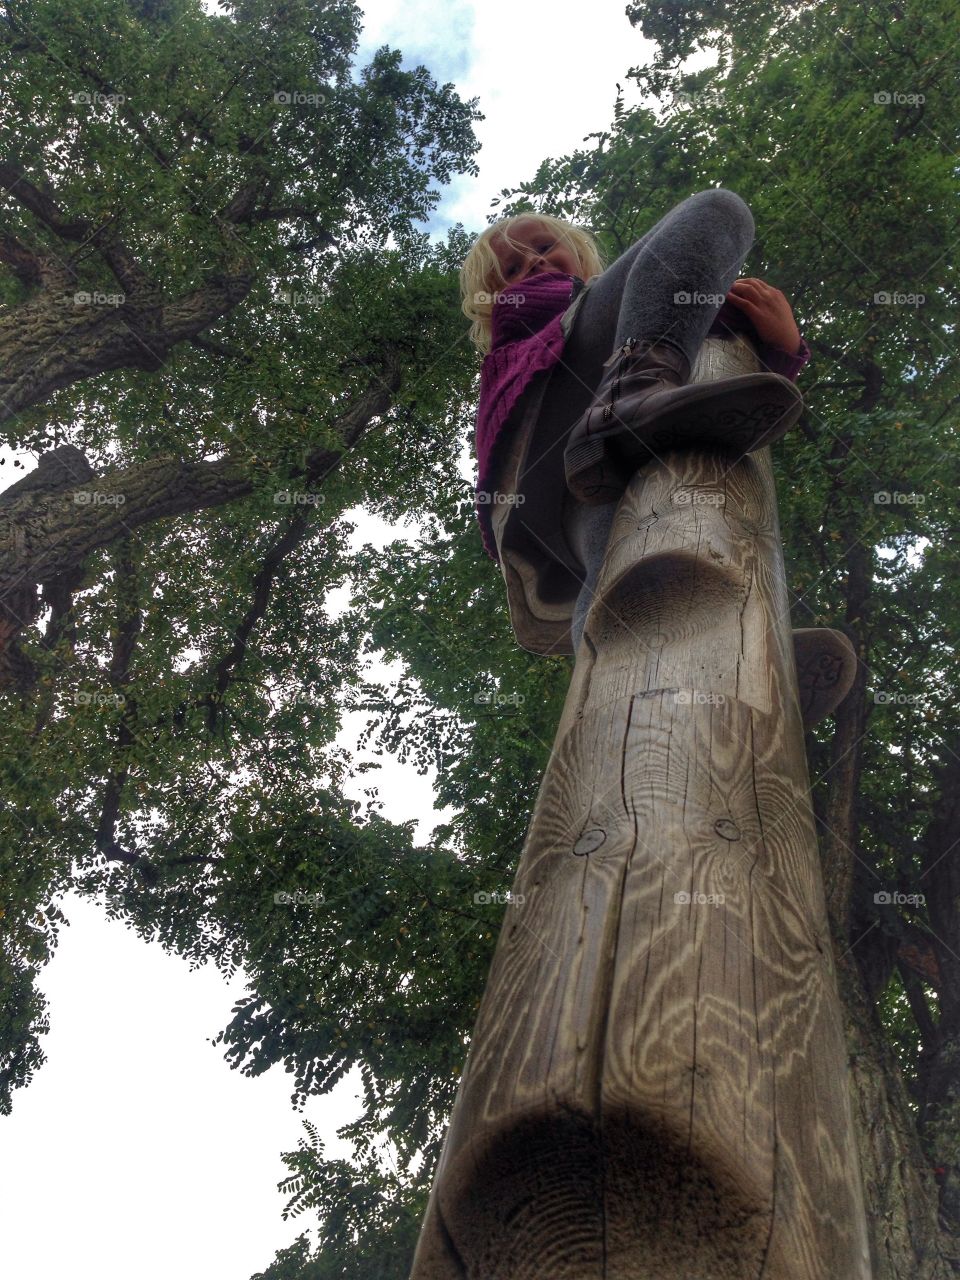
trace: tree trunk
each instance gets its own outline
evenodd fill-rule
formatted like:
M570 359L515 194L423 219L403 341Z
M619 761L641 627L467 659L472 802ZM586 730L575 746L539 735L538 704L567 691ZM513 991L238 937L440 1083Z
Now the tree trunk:
M938 1194L929 1160L925 1157L901 1072L874 1004L883 990L894 961L895 950L878 931L868 903L850 899L875 893L881 882L864 862L860 841L859 799L864 737L868 731L868 677L872 656L869 649L873 556L852 522L841 527L841 541L847 548L846 627L856 639L860 662L853 690L837 711L829 765L829 792L820 829L823 875L845 1017L845 1030L855 1094L856 1128L875 1280L954 1280L956 1274L948 1263L951 1240L938 1224ZM929 879L924 886L934 902L949 902L949 895L937 894ZM932 859L946 871L955 860ZM850 446L840 439L834 451L839 454Z
M866 1000L860 975L847 941L837 938L838 977L846 1014L846 1033L855 1094L856 1128L873 1257L873 1280L954 1280L956 1274L948 1264L945 1249L948 1240L937 1224L936 1189L929 1165L923 1155L900 1072L874 1008Z

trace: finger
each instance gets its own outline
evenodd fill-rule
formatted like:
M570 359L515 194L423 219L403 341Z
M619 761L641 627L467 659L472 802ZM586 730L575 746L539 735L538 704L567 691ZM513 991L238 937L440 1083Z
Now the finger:
M782 291L762 280L756 279L751 279L748 283L754 287L754 291L757 295L770 300L786 301L786 297Z
M762 307L756 300L743 296L728 294L728 300L738 307L762 311Z
M737 280L731 288L738 288L741 293L748 294L752 293L758 296L762 295L765 288L769 289L769 286L764 286L764 282L750 279L748 280Z
M732 301L749 301L761 308L768 311L774 311L778 309L779 301L775 294L748 287L728 295Z

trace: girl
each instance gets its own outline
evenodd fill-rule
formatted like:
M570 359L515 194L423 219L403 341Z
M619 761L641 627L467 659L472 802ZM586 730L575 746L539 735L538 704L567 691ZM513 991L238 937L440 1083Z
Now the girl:
M478 511L485 548L497 559L490 513L504 441L531 405L537 421L526 469L525 497L535 499L523 512L531 537L569 563L560 533L564 479L575 501L610 504L618 499L632 473L658 451L700 443L731 448L738 456L779 439L800 416L803 401L793 382L810 356L784 295L760 279L735 277L753 241L754 221L746 204L732 191L712 188L685 199L604 271L592 236L562 220L545 215L525 214L503 219L480 234L460 270L463 311L472 321L471 338L484 355L477 420ZM755 339L764 372L689 385L690 369L706 334L745 330Z

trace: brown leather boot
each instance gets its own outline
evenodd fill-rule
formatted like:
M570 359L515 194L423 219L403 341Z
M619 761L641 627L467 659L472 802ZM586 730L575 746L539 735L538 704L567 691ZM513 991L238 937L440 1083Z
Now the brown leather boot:
M672 449L704 445L728 449L738 457L777 440L799 419L803 408L802 396L792 381L772 373L755 373L689 384L690 363L678 346L631 338L609 358L592 404L571 429L564 455L567 486L576 498L590 505L618 500L632 474L651 457Z

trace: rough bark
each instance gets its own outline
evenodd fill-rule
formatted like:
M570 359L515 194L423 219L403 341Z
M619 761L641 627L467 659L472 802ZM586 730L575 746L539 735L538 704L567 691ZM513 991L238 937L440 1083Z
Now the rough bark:
M193 462L158 457L122 470L105 473L84 484L52 493L29 492L20 496L5 513L6 521L0 524L0 600L6 601L10 592L25 580L41 584L80 564L91 552L114 541L137 528L161 518L220 505L251 493L253 485L248 466L233 459Z
M940 1171L940 1218L946 1232L945 1246L960 1275L960 860L956 849L960 827L960 742L945 746L943 763L939 771L939 800L937 811L926 832L922 849L922 890L927 900L930 935L926 940L932 962L927 977L938 997L939 1020L924 1038L924 1050L920 1062L918 1090L925 1147ZM928 1006L919 980L914 1000L921 1003L920 1018Z
M0 159L0 188L28 211L44 238L43 247L33 248L9 229L0 234L0 258L31 291L27 300L0 319L0 423L49 398L53 393L82 379L119 368L160 369L176 344L196 337L235 307L247 295L257 275L253 261L233 244L231 265L212 272L202 288L167 297L118 235L112 217L95 225L64 210L27 172L7 159ZM73 245L95 254L101 269L96 287L77 273Z
M859 970L844 939L835 937L840 989L846 1015L846 1033L853 1084L855 1114L873 1263L873 1280L956 1280L949 1262L950 1240L938 1226L937 1189L931 1166L923 1155L902 1077L874 1007L866 999Z
M202 333L240 302L253 284L253 272L238 270L180 297L167 300L148 289L128 295L109 286L101 290L82 289L64 268L51 271L49 285L0 321L0 422L9 420L31 406L42 403L60 389L101 373L122 368L159 370L177 343ZM96 301L100 298L122 301Z

